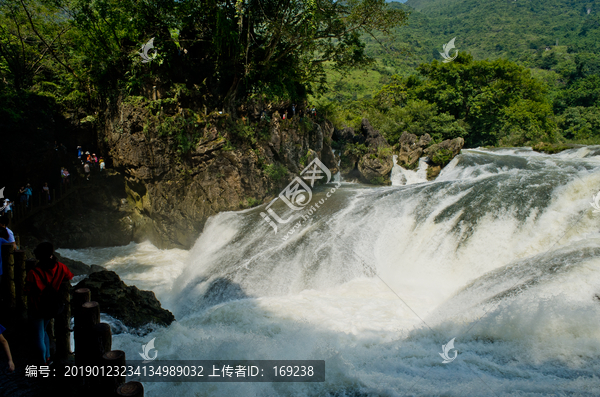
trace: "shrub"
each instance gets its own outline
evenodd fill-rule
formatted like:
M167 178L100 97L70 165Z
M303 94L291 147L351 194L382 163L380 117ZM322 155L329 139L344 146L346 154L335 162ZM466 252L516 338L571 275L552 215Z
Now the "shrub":
M268 177L274 181L278 182L279 181L286 175L288 171L286 167L282 165L274 164L270 164L265 167L265 172Z

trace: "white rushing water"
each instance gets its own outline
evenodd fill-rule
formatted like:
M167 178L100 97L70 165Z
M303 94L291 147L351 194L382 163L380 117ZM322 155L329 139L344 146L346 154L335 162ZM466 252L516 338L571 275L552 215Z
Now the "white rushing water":
M393 186L400 186L413 184L427 182L427 170L428 166L426 162L424 157L419 159L419 163L416 170L409 170L402 167L397 164L397 155L393 155L393 167L391 173L390 179Z
M322 383L145 383L148 395L257 396L560 395L597 395L600 385L600 302L593 297L600 292L600 214L592 213L591 196L600 190L600 147L587 147L549 156L526 149L496 150L465 150L444 169L436 181L414 180L401 186L375 187L344 183L287 241L281 238L289 229L281 228L276 235L259 215L265 206L239 212L225 212L211 218L191 251L155 249L149 242L114 248L59 251L65 256L108 267L121 275L125 281L155 291L164 306L174 312L177 322L143 336L128 332L114 335L113 348L125 350L128 357L137 358L142 346L154 337L159 359L321 359L326 361L326 381ZM452 363L443 364L439 352L453 337L458 356ZM327 190L323 187L313 194L313 202L324 197Z

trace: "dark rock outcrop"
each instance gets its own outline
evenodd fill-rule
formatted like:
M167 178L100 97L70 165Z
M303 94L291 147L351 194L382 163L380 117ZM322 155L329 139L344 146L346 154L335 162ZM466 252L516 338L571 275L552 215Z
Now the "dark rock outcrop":
M171 312L162 308L160 303L153 292L140 290L134 286L127 286L114 271L105 271L107 270L93 273L87 278L77 284L73 289L84 288L89 288L91 291L91 297L93 301L99 302L101 312L105 313L123 322L126 326L137 328L149 323L154 323L167 326L172 323L175 319Z
M351 138L352 142L346 140L342 150L341 174L347 179L357 179L365 183L383 185L390 184L389 178L393 165L392 151L390 146L382 135L376 130L371 125L367 119L363 119L359 133L354 133L353 129L347 128L338 133L337 136Z
M455 156L459 154L464 144L464 139L460 137L450 140L446 140L438 144L434 144L425 150L424 153L428 156L430 165L427 171L427 176L428 180L433 180L438 176L442 168L450 162Z
M66 265L69 269L75 276L86 275L105 270L102 266L94 265L90 266L80 261L74 260L61 256L56 252L55 255L59 261Z
M422 157L424 151L431 142L431 138L429 134L422 135L418 140L416 135L404 131L399 140L399 151L397 159L397 163L401 166L408 169L414 169L418 164L419 157Z

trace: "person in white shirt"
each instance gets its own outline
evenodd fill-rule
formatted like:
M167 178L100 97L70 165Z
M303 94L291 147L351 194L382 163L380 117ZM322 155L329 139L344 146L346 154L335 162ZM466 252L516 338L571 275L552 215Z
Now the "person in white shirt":
M5 228L8 233L8 240L7 238L8 243L6 243L12 245L15 250L18 249L18 248L15 241L14 234L7 226L9 222L8 216L7 215L4 215L0 216L0 227Z
M84 171L87 178L88 181L89 179L90 171L90 167L89 163L86 162L84 165Z

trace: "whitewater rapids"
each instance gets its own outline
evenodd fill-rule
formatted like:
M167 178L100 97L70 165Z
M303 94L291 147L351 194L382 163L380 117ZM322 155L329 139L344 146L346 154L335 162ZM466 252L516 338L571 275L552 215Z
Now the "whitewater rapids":
M147 243L111 248L59 251L62 255L115 270L127 283L152 290L177 319L169 328L157 327L149 333L122 332L113 337L113 349L123 349L129 359L138 359L141 346L154 337L159 359L220 360L314 359L327 361L325 383L145 383L147 395L200 396L336 396L597 395L600 387L600 301L593 296L600 293L600 213L594 213L590 203L600 189L600 146L588 146L549 156L526 149L463 150L432 183L424 181L422 170L400 178L396 166L391 177L399 186L377 187L343 183L286 241L281 238L296 222L274 232L259 214L266 205L244 211L220 213L210 219L191 250L159 250ZM458 358L444 365L441 347L453 338ZM312 202L325 198L333 183L314 192ZM281 205L273 208L283 219L292 214Z

